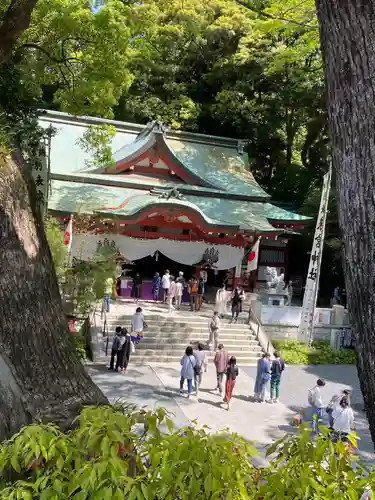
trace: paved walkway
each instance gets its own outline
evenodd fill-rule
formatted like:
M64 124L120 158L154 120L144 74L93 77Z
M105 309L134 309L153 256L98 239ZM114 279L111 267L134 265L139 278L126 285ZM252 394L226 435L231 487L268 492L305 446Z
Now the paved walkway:
M122 398L132 403L150 408L164 407L170 412L177 427L182 427L196 421L200 425L208 425L214 432L226 429L243 435L247 439L256 442L259 448L282 436L284 432L295 430L290 424L292 416L299 410L307 407L307 389L313 386L318 377L324 377L327 383L322 392L324 400L328 402L331 395L346 387L353 388L353 399L358 433L360 437L360 453L367 462L375 463L372 444L365 415L362 410L362 402L355 366L291 366L284 372L281 388L281 404L261 404L248 401L253 392L255 367L242 367L235 389L232 406L229 412L221 406L222 401L219 395L212 392L216 384L214 367L210 365L208 371L204 376L199 401L194 398L188 399L178 393L180 366L173 364L167 366L149 365L131 365L128 373L124 375L108 371L103 363L88 366L89 373L111 401Z

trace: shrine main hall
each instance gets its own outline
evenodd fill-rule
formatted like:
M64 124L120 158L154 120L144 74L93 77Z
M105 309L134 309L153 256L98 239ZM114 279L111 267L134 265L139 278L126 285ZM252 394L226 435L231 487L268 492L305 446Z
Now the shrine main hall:
M248 283L249 278L246 274L247 252L261 236L258 267L253 277L253 281L264 282L266 267L274 267L281 272L288 272L288 237L303 228L307 218L274 205L269 196L257 183L248 167L247 155L244 151L244 142L236 139L169 130L156 121L147 126L88 117L77 117L58 112L50 112L40 117L40 124L47 129L50 125L56 130L51 140L50 157L48 210L50 214L66 222L71 214L88 214L93 223L86 233L75 234L73 224L72 255L82 259L90 258L103 241L115 247L123 258L133 262L132 270L146 279L151 278L155 271L163 272L167 267L173 274L182 269L187 277L214 255L214 264L208 266L209 280L218 285L226 278L229 288L239 282ZM81 148L79 141L90 125L112 124L117 130L112 140L113 161L108 165L94 166L89 154Z

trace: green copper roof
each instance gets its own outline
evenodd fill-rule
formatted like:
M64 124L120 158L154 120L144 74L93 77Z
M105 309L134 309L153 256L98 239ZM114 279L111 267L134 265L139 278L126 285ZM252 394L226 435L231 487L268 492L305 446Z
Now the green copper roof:
M96 210L106 208L116 208L128 198L132 196L142 194L142 191L138 190L127 189L75 182L51 180L51 193L48 200L48 209L63 212L72 213L76 212L83 213L92 213Z
M51 125L58 131L51 141L51 165L52 193L48 208L65 212L103 210L116 208L130 197L134 197L125 210L117 215L128 215L141 207L148 206L150 197L149 190L155 187L167 189L176 186L185 196L186 201L193 204L196 210L208 221L225 224L262 232L275 231L268 221L303 222L310 219L305 217L272 205L266 192L258 185L253 176L246 168L246 156L238 153L236 140L174 131L164 133L153 124L146 127L138 125L86 117L75 117L62 113L53 112L41 117L40 124L45 127ZM118 131L112 141L112 150L117 161L137 155L139 151L146 150L155 143L156 137L165 141L163 147L168 149L172 159L206 186L186 184L176 177L175 181L159 176L148 175L143 177L130 172L110 174L89 165L90 157L80 147L77 142L83 135L89 124L112 123ZM110 209L108 213L116 213Z
M214 187L230 193L246 195L253 197L269 198L266 192L258 185L250 171L247 170L245 160L247 155L240 155L236 149L223 146L208 145L201 143L167 138L166 141L172 152L177 158L187 169L211 184Z
M246 207L246 202L208 198L186 196L181 200L160 198L145 191L66 181L52 180L52 193L48 202L48 209L65 213L82 212L91 213L98 212L109 216L130 217L142 210L151 207L169 206L173 208L186 207L196 211L210 225L231 227L255 231L261 233L276 231L263 216L249 212ZM123 204L123 208L119 207Z

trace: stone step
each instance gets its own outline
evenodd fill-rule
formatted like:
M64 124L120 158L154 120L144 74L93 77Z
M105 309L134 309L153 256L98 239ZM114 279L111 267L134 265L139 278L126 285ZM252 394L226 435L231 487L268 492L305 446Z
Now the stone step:
M144 339L148 341L156 342L172 342L170 341L179 342L200 342L204 341L208 339L208 333L207 331L202 334L196 333L189 333L183 334L180 332L176 333L168 332L160 332L152 334L148 331L144 333ZM255 336L250 334L246 335L236 334L238 335L228 334L224 332L219 332L219 341L223 343L229 343L248 344L253 343L258 344ZM112 340L112 335L108 336L110 343ZM106 335L105 340L106 341L107 337Z
M208 323L151 323L148 321L146 321L149 330L178 329L183 329L187 328L191 329L208 330ZM220 331L225 330L244 332L250 331L252 329L247 325L231 325L225 324L220 326ZM122 326L129 327L132 323L129 321L107 321L107 327L114 329L118 326Z
M176 351L184 351L189 343L184 342L168 343L155 343L143 341L138 345L136 345L136 350L142 351L144 350L148 350L163 351L167 350ZM243 352L258 352L262 351L261 347L257 344L249 344L251 345L243 344L233 344L225 343L225 349L232 352L236 350Z
M185 347L190 343L200 342L203 341L196 338L183 338L179 337L175 338L171 337L165 337L157 338L145 336L139 345L153 345L153 346L169 344L170 345L185 345ZM219 337L219 342L225 344L225 347L233 346L244 347L258 347L259 343L254 339L242 339L238 340L236 339ZM203 340L204 344L207 340L207 337Z
M209 326L210 318L199 319L197 318L159 318L158 320L150 319L146 315L145 319L148 325L154 325L160 326L169 325L176 325L180 326L193 325L202 325ZM121 317L117 318L111 317L106 317L107 324L115 324L123 322L131 323L132 319L131 317ZM231 323L227 320L223 320L220 325L222 329L224 326L241 328L243 329L251 327L247 324L241 323Z
M151 348L147 348L143 343L135 346L135 353L141 353L158 354L160 353L174 355L183 354L186 348L186 344L182 344L181 348L178 347L177 349L173 348L176 346L168 345L152 346ZM236 346L231 349L231 354L238 352L239 355L244 356L250 355L255 355L259 352L261 352L261 348L253 348L249 347L246 349L240 349ZM213 350L211 351L206 351L208 354L212 353L212 357L215 354ZM228 345L226 347L229 352Z

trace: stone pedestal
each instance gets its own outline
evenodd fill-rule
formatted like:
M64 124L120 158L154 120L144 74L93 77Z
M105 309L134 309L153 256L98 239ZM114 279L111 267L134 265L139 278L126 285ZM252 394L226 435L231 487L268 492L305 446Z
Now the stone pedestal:
M342 326L346 324L346 311L344 307L340 305L333 305L332 310L332 315L331 319L332 323L336 326Z

